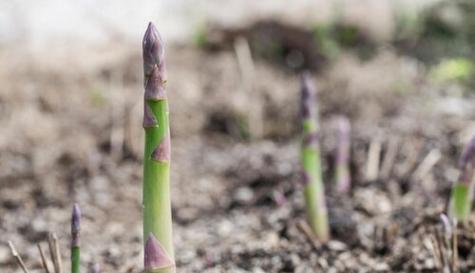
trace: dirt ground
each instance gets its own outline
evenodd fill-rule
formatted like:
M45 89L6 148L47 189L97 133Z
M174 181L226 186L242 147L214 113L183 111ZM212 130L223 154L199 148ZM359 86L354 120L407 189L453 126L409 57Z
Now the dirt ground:
M445 212L451 185L458 175L457 162L463 145L475 130L473 96L465 96L457 85L436 85L429 81L424 65L390 47L380 47L367 61L346 53L312 72L319 90L325 179L330 215L332 240L323 246L304 232L303 196L299 178L299 127L297 122L299 81L296 73L264 58L255 58L253 76L247 79L231 46L207 50L190 46L174 46L167 49L168 81L172 137L172 195L177 268L182 272L441 272L440 260L434 251L435 242L447 234L439 214ZM49 52L55 56L26 54L20 48L0 51L4 65L0 69L0 266L3 272L20 272L6 245L7 240L13 241L32 272L42 272L36 243L41 242L45 245L48 232L58 233L65 266L68 259L70 208L77 201L83 210L82 241L83 272L92 262L100 262L105 272L140 272L142 267L141 222L142 87L140 48L118 45L114 48L84 49L77 52ZM351 162L353 189L348 197L333 192L333 153L335 146L335 118L345 114L352 122L352 153ZM467 223L459 226L457 235L460 272L475 272L475 218ZM376 156L376 177L366 170Z

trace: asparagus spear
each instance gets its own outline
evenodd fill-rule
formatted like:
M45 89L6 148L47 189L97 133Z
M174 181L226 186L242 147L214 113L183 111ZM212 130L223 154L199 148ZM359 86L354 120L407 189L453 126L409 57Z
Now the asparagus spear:
M304 192L307 215L307 219L312 230L321 241L327 241L329 238L329 231L326 206L324 196L324 189L321 170L321 163L319 143L318 113L315 101L315 89L308 74L303 74L301 82L301 119L303 134L301 153L301 162L303 166L303 172Z
M454 185L452 189L450 207L450 215L459 221L465 221L468 217L471 211L473 190L473 186L475 175L474 169L475 165L475 135L465 147L463 151L462 155L460 159L459 166L461 172L458 181Z
M143 125L145 132L145 146L143 182L143 221L144 243L144 264L146 272L157 272L166 273L175 272L174 254L172 240L172 225L169 178L170 150L169 115L167 97L165 91L166 76L165 71L164 49L162 40L155 26L150 22L143 38L144 90L144 114Z
M71 229L71 272L74 273L79 273L80 271L79 266L80 268L80 221L81 215L80 208L78 204L74 204L72 212Z
M337 121L337 132L338 130L337 139L336 161L335 164L335 174L336 190L341 193L346 193L350 190L351 186L351 180L349 168L350 146L350 132L351 128L348 119L342 116Z

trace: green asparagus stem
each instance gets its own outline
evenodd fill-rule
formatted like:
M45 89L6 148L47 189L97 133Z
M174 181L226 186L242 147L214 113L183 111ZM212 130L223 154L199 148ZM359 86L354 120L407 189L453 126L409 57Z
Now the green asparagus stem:
M475 135L465 147L463 152L459 163L459 167L461 172L458 181L454 185L452 189L449 214L457 220L460 221L465 221L469 217L471 210L473 195L474 174L475 160Z
M465 221L468 217L470 213L471 209L470 186L459 181L459 182L455 183L452 189L451 199L452 197L451 205L452 209L451 216L455 217L459 221Z
M144 115L143 126L145 130L145 144L143 188L143 221L144 243L144 264L146 272L175 273L174 253L172 241L172 224L169 177L170 159L170 141L168 104L165 89L166 78L163 42L155 26L150 23L144 36L143 41L144 83L145 88L144 101Z
M81 214L80 209L78 204L74 204L72 213L71 230L71 272L74 273L79 273L80 269L79 270L80 264L80 220Z
M341 193L349 193L351 186L351 180L349 167L350 151L351 142L350 141L350 124L347 118L341 116L337 121L338 130L337 139L337 146L335 160L335 174L336 190Z
M301 100L301 120L303 132L302 148L301 153L301 160L303 167L303 172L304 192L307 215L307 219L312 230L321 241L327 241L329 238L329 232L327 212L324 196L324 189L321 170L321 163L319 143L318 113L316 108L315 99L315 89L308 74L302 75Z

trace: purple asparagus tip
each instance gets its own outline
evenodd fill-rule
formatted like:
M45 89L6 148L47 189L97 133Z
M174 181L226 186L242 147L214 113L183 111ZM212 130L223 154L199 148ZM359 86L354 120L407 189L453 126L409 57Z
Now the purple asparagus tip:
M143 38L143 53L144 75L144 83L145 91L144 95L145 103L143 123L143 128L157 127L157 121L152 112L147 102L148 101L155 101L166 100L165 86L166 80L163 42L161 37L155 26L150 22Z
M308 119L313 117L316 113L315 102L314 103L316 90L309 73L307 72L306 72L302 74L301 79L301 116L302 120Z
M97 263L93 264L90 268L90 273L100 273L100 265Z
M165 268L174 267L174 263L171 257L167 254L165 250L160 243L152 233L150 233L146 242L144 257L144 262L145 270L148 271Z
M316 93L316 89L308 72L304 72L301 77L301 88L300 115L302 126L305 127L307 126L304 124L311 124L311 127L316 126L314 129L311 129L306 133L304 128L303 145L307 147L316 146L318 145L319 133L318 129L317 112L317 106L315 100Z
M469 185L471 184L474 177L475 159L475 136L473 136L471 140L466 145L464 148L461 158L460 157L459 167L461 171L459 182Z
M163 61L164 55L164 51L162 39L158 31L152 22L150 22L144 35L143 40L143 51L144 71L147 76L151 74L154 67L160 65Z
M72 247L73 246L74 248L75 246L79 246L80 223L81 213L79 205L76 202L73 207L71 223Z

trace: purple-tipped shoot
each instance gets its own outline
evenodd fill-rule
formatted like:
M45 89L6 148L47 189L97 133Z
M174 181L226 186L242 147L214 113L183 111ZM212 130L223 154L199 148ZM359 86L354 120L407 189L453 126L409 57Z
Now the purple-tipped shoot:
M150 22L144 36L143 42L144 86L144 114L143 125L145 132L144 167L143 178L143 217L144 265L147 272L157 272L168 273L175 272L174 253L172 241L172 226L169 173L170 165L170 147L171 149L169 125L168 103L165 88L166 80L163 42L160 35L154 25Z
M347 118L342 116L338 118L336 122L337 128L337 143L335 159L335 182L336 190L341 193L348 193L351 188L351 179L349 167L350 152L351 146L351 127L350 123Z
M301 115L302 135L301 162L303 171L302 178L304 185L304 191L307 219L312 230L317 237L322 241L327 241L329 238L329 232L327 212L325 200L324 188L322 178L321 161L319 143L319 137L318 114L315 98L315 88L308 74L303 74L301 81Z
M79 273L80 268L80 229L81 213L80 208L78 204L74 204L72 212L71 225L71 272L74 273Z
M469 216L471 211L474 179L475 157L475 135L465 147L461 156L459 164L460 173L458 181L454 184L452 189L449 214L457 220L460 221L465 221Z

